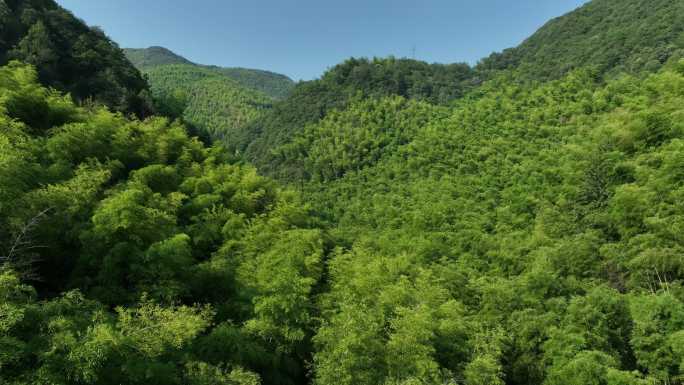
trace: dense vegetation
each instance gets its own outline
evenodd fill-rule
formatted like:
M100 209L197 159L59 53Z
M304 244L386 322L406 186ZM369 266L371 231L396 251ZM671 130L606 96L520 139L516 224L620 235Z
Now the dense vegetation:
M51 0L1 0L0 5L0 65L6 64L9 60L16 59L32 64L38 69L39 77L42 83L69 93L79 102L91 101L100 104L104 104L116 110L144 116L150 112L151 103L147 90L147 84L139 72L126 59L123 53L116 44L109 40L100 29L89 27Z
M593 0L570 14L554 19L519 46L491 56L481 62L477 69L486 72L495 69L516 68L528 79L557 79L571 70L585 66L592 66L600 72L615 75L624 72L638 73L643 70L654 71L659 69L670 57L684 57L684 2L677 0Z
M447 113L444 108L394 98L363 101L308 128L292 145L283 149L305 169L303 194L331 225L330 234L338 248L330 258L330 290L320 297L322 323L314 338L314 380L319 384L442 384L454 381L469 384L635 384L672 383L684 373L682 343L684 324L684 266L680 253L683 244L677 235L681 212L679 169L684 158L684 132L679 119L684 101L684 62L676 69L642 79L626 77L602 85L590 71L574 72L559 81L537 86L519 86L505 75L490 82Z
M164 383L255 383L259 374L265 383L302 383L311 356L313 380L319 384L442 384L454 380L472 384L584 384L592 379L606 384L635 384L672 381L683 373L684 275L678 226L684 209L679 197L684 128L679 124L684 94L684 63L643 80L629 76L601 85L589 71L574 72L562 80L534 87L519 86L503 75L451 108L395 97L359 102L307 129L296 143L307 143L295 151L307 172L301 185L313 211L247 167L234 165L221 149L208 149L166 120L129 121L100 109L87 111L36 85L32 69L15 63L2 70L2 203L4 257L1 373L5 382L98 383L135 383L145 378ZM31 120L38 107L44 120ZM316 216L328 222L323 232Z
M287 96L294 86L294 82L286 76L268 71L242 68L210 66L194 64L185 58L163 47L150 47L145 49L123 49L126 56L136 67L145 72L160 66L172 64L185 64L199 67L204 70L212 71L229 78L235 81L243 87L263 93L275 99L281 99Z
M195 128L195 132L207 140L217 140L229 143L234 142L236 137L242 132L241 128L259 116L266 110L271 108L273 100L264 94L242 87L234 81L211 70L202 67L191 65L167 65L151 68L146 73L151 85L151 89L156 108L162 114L172 117L181 117L189 124Z
M313 321L313 296L322 275L326 241L321 231L313 227L313 218L292 193L282 191L251 168L235 165L221 148L207 148L186 134L184 127L160 117L134 122L100 108L89 110L75 107L69 99L39 86L34 69L15 62L0 70L0 256L0 384L19 384L258 384L258 377L246 369L256 370L267 384L302 384Z
M234 150L239 148L237 141L244 137L244 127L270 109L275 100L287 96L294 86L294 82L285 76L265 71L239 68L227 68L198 65L162 47L151 47L146 49L124 49L125 53L129 60L145 74L151 88L155 108L160 114L175 118L183 118L184 122L192 127L192 133L201 136L205 142L218 141L224 143Z
M270 112L246 127L240 148L246 150L247 158L263 172L279 178L290 175L294 170L282 170L273 151L283 144L288 143L306 126L322 119L330 110L346 108L353 96L359 94L372 97L395 95L442 104L458 98L473 86L493 77L501 70L516 70L516 81L546 81L560 78L573 69L591 67L597 75L610 77L625 73L654 72L670 59L684 57L684 2L667 0L650 1L636 0L619 1L611 0L595 0L564 16L554 19L519 46L490 56L471 69L464 65L442 66L402 59L351 60L334 68L321 79L300 84L289 98L278 105Z
M555 20L520 49L552 30L559 41L570 28L585 30L585 17L604 26L595 37L552 48L556 40L538 44L539 63L528 60L472 69L466 65L433 65L405 59L350 59L315 81L300 83L286 99L276 102L205 67L183 64L157 66L148 71L154 94L164 116L138 120L93 104L79 106L61 93L38 84L40 74L33 66L14 61L0 69L0 384L359 385L670 385L684 382L684 70L677 44L656 66L624 66L653 47L669 42L674 25L652 34L643 32L628 54L606 63L598 56L587 58L584 43L609 48L614 36L653 14L675 21L684 11L671 3L628 0L608 14L600 13L616 1L597 0L565 18ZM204 145L182 121L203 127L230 148ZM561 69L544 55L561 54L573 65ZM260 168L249 166L240 150ZM275 175L281 184L260 174Z
M244 87L261 92L275 99L282 99L288 96L296 84L290 78L284 75L268 71L235 67L204 66L226 76L236 81Z
M438 104L445 104L461 96L475 84L474 74L468 64L453 64L449 65L433 64L407 59L350 59L325 73L321 79L299 83L288 98L276 104L273 109L244 127L241 139L237 144L239 149L245 151L247 159L259 167L261 172L274 176L283 177L297 171L281 167L281 159L273 153L273 150L288 142L309 124L317 123L331 111L346 108L355 100L393 95Z

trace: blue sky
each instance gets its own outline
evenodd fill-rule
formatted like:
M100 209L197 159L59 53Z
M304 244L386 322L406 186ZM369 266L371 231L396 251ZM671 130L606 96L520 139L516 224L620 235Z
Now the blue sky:
M99 26L122 47L164 46L197 63L265 69L285 74L296 80L317 78L328 68L350 57L369 57L380 56L412 57L415 48L415 58L431 62L449 63L466 61L473 64L486 55L518 44L548 20L581 6L586 0L276 0L57 0L60 4L91 25Z

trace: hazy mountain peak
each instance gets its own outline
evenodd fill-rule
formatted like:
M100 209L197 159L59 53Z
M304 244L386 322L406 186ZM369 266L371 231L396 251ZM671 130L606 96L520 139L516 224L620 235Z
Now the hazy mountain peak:
M192 62L166 48L159 46L153 46L146 48L127 48L123 50L127 58L137 67L142 70L143 69L160 65L177 64L193 64Z

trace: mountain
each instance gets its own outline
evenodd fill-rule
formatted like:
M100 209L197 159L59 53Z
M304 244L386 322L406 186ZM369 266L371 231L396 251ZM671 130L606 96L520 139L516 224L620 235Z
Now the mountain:
M623 72L655 71L670 59L684 57L684 2L677 0L594 0L568 14L550 21L519 46L493 55L483 60L477 67L482 70L516 69L527 78L544 80L559 78L570 70L586 66L593 66L600 74L607 73L617 74Z
M249 161L258 166L261 171L269 175L286 174L292 171L283 166L273 150L290 140L308 125L316 123L332 111L346 108L354 100L396 95L437 104L447 104L463 95L477 83L474 72L467 64L430 64L416 60L391 58L383 59L350 59L326 72L321 79L297 84L289 97L276 103L273 109L243 127L241 139L238 143Z
M156 108L160 113L172 117L181 117L194 128L193 132L207 140L219 140L234 149L239 147L237 143L243 141L245 126L269 110L275 101L288 95L294 86L294 82L286 76L265 71L239 68L227 68L194 64L188 60L162 47L151 47L144 49L125 49L124 51L130 61L144 73L149 82Z
M624 73L654 72L669 62L684 57L684 1L657 0L649 3L641 0L594 0L574 11L550 21L519 46L485 58L473 68L462 65L431 65L406 60L351 60L332 69L320 79L298 85L289 98L276 104L274 109L245 127L239 143L247 159L268 175L289 180L294 170L282 166L283 159L277 156L279 146L288 143L309 124L318 122L331 110L347 107L350 96L358 93L364 96L396 95L438 103L445 103L459 98L484 80L494 78L503 71L515 71L517 81L547 81L561 78L574 69L591 67L599 78L609 77Z
M46 85L71 94L79 102L91 101L104 104L115 110L144 116L149 113L150 101L147 92L147 84L138 70L127 61L121 49L114 43L99 29L90 27L51 0L1 0L0 8L0 64L6 64L11 60L20 60L34 65L38 68L40 81Z
M683 184L677 169L684 154L684 127L679 122L684 100L684 61L680 61L679 20L684 15L683 2L597 1L551 22L510 54L515 60L491 65L507 54L492 57L462 76L458 95L450 95L443 104L429 93L415 96L373 74L362 61L334 68L320 80L298 85L292 95L252 124L246 155L262 171L297 189L320 217L338 250L329 257L327 291L320 297L322 321L313 338L313 384L538 384L557 385L593 383L634 384L678 382L683 378L684 283L683 240L672 238L684 209L678 198ZM425 76L416 85L431 84Z
M625 75L603 84L591 70L575 70L559 80L528 86L509 75L486 82L473 94L446 108L396 96L356 102L308 127L276 152L297 172L289 176L317 214L327 222L329 234L339 248L329 259L329 290L320 297L322 322L313 338L315 384L520 384L577 385L589 383L634 384L675 381L684 375L682 341L684 326L684 264L679 252L684 249L684 240L676 237L684 208L680 197L684 184L680 170L684 156L684 127L678 118L684 111L684 61L657 74Z
M148 79L157 110L164 115L172 117L182 117L184 121L194 127L195 133L208 140L220 140L227 144L234 143L239 135L242 127L272 107L273 99L262 93L244 87L235 81L215 71L201 66L179 64L153 67L144 72Z
M133 120L97 106L78 107L67 97L39 85L34 67L14 62L0 69L0 314L0 384L54 383L69 384L225 384L256 385L260 383L291 385L305 383L305 356L294 353L305 345L304 334L313 322L304 299L321 275L325 243L312 215L293 196L248 166L241 166L221 148L209 148L190 136L182 124L161 117ZM272 290L275 284L289 286L290 279L302 282L298 294ZM295 318L288 331L279 331L270 326L283 316ZM303 307L291 314L275 309L288 302L287 308Z
M598 0L542 28L555 34L513 63L472 68L465 64L439 65L404 59L351 59L331 69L321 79L299 83L288 97L278 102L211 69L191 64L167 64L146 69L158 104L168 116L138 120L93 104L78 107L67 95L38 84L40 67L14 61L0 68L0 384L349 385L627 385L678 384L684 380L684 62L678 55L679 42L669 40L677 26L660 27L650 12L672 21L682 15L677 2ZM225 145L210 146L191 135L193 110L203 118L206 132L224 136ZM672 54L652 66L626 65L660 44L673 44ZM621 33L623 42L641 41L614 57L610 47ZM601 24L596 42L586 36L586 19ZM547 52L566 57L571 67L560 67ZM644 18L655 24L631 31ZM582 51L585 43L606 52ZM211 133L223 120L229 125Z
M134 49L130 48L124 49L126 56L136 67L145 72L159 66L171 64L181 64L192 65L207 70L213 71L235 81L239 84L246 88L261 92L275 99L280 99L288 95L295 83L287 76L267 71L253 69L239 68L229 68L214 66L197 65L163 47L150 47L143 49Z
M124 53L130 62L138 68L142 70L155 66L171 64L193 64L193 63L179 55L178 55L163 47L154 46L144 49L123 48Z

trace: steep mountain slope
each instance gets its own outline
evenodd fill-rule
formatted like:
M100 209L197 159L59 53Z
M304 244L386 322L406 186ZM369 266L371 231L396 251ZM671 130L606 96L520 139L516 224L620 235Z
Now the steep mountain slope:
M151 86L152 94L159 112L172 117L181 117L196 129L195 133L207 139L223 141L228 144L235 142L243 126L256 118L265 111L271 108L273 100L264 94L247 88L213 70L204 67L192 65L166 65L149 68L145 72Z
M165 48L161 47L150 47L143 49L124 49L125 54L132 63L143 72L148 71L158 66L170 64L181 64L194 65L200 68L216 72L229 78L246 88L261 92L275 99L280 99L288 95L295 83L287 76L267 71L242 68L228 68L213 66L208 66L195 64Z
M584 66L593 66L601 73L618 73L625 71L634 73L642 70L653 71L658 69L671 57L684 58L684 0L593 0L575 11L551 21L518 47L493 55L485 60L477 67L481 70L517 69L527 78L544 80L558 78L570 70Z
M40 81L44 84L69 93L78 101L92 100L97 103L102 103L116 110L135 113L140 116L148 114L150 101L146 94L147 84L137 69L130 64L116 44L109 40L101 30L89 27L51 0L1 0L0 8L0 65L14 59L33 64L38 68Z

